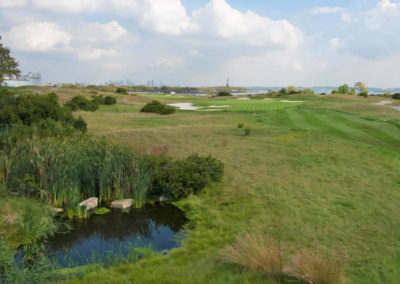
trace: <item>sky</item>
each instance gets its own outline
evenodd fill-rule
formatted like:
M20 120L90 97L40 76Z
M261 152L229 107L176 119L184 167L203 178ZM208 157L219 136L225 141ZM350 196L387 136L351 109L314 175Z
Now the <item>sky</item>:
M224 85L228 77L233 86L335 86L346 83L351 85L358 81L366 82L368 86L385 88L400 87L400 0L198 0L0 0L0 34L3 44L11 48L13 56L19 61L21 72L40 71L45 82L86 82L96 84L111 80L129 80L139 85L152 80L158 85L203 86Z

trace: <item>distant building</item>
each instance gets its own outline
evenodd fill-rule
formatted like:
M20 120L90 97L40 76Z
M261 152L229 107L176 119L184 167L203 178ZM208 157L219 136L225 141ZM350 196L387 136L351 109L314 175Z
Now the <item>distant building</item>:
M13 87L30 86L37 86L41 85L41 73L37 72L30 72L26 75L22 76L6 76L4 77L4 81L2 83L3 86Z

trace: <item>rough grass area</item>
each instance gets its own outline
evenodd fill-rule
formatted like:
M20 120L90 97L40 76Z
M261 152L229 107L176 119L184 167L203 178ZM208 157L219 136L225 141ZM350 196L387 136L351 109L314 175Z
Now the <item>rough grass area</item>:
M226 166L224 182L209 187L198 196L192 196L178 203L190 220L182 246L164 255L158 254L133 264L96 271L71 283L279 283L280 280L259 271L249 272L239 265L222 262L221 258L228 247L247 232L260 232L278 241L285 249L286 263L303 250L319 247L318 258L310 257L309 263L330 263L323 257L331 252L346 256L344 267L345 283L396 283L400 277L400 205L400 142L399 129L396 125L400 120L400 114L386 106L371 106L378 98L362 98L346 96L332 96L290 97L294 100L308 100L299 106L288 103L281 109L268 109L269 101L257 100L249 107L250 111L198 112L181 112L165 117L137 112L141 106L153 99L142 96L124 96L114 108L127 108L132 104L133 111L80 113L88 123L89 131L92 135L108 136L115 141L144 152L156 147L167 146L169 154L176 158L183 158L195 152L220 158ZM229 100L198 98L197 104L207 100L207 105L232 105ZM237 128L239 122L251 128L251 136L244 137L242 129ZM306 271L310 264L300 264L296 266L297 271ZM238 106L248 102L238 100ZM269 111L257 111L258 107Z
M37 201L23 198L19 198L6 195L0 188L0 199L1 203L0 210L0 237L4 239L11 248L16 248L21 245L30 243L38 238L39 238L53 232L57 229L52 219L53 214L49 207Z

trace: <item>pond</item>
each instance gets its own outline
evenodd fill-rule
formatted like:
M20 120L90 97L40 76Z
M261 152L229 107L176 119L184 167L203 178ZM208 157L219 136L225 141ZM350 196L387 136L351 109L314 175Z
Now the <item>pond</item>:
M179 241L183 236L181 230L187 219L181 210L170 204L159 204L149 205L149 204L139 209L132 209L126 212L118 210L113 210L109 213L104 215L93 215L89 218L85 220L75 220L70 222L71 230L66 233L58 233L47 240L46 244L48 256L57 260L62 267L74 265L83 265L88 264L89 260L94 256L98 259L104 258L111 254L116 254L120 256L126 256L130 248L135 247L150 247L156 251L162 251L174 248L179 245Z

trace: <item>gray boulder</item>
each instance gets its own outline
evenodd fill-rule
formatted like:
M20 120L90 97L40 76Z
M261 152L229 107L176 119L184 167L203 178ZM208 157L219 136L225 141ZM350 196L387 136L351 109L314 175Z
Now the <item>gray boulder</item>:
M125 199L121 200L117 200L112 202L111 207L111 208L122 209L127 209L133 206L134 200L132 199Z
M83 201L79 204L81 207L85 206L87 210L91 210L97 208L98 206L98 199L97 197L93 197L88 199L84 201Z

